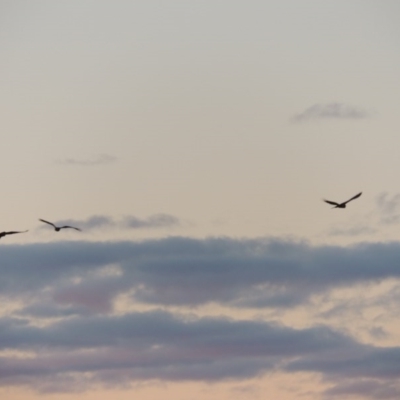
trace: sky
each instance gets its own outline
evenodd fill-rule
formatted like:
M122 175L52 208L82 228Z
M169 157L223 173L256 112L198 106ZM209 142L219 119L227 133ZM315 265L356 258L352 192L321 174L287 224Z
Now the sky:
M400 3L396 0L300 0L129 1L125 0L1 0L0 5L0 138L0 180L3 184L1 231L25 231L0 239L0 397L14 400L137 399L211 400L215 399L354 400L398 399L400 395L400 327L397 320L400 302L400 171L398 106L400 99ZM345 201L361 191L363 195L343 209L334 209L322 200ZM56 231L38 219L81 228Z

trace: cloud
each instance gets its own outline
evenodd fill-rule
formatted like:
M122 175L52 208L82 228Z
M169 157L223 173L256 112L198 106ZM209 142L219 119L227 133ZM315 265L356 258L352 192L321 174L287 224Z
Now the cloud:
M369 379L355 380L349 379L344 379L344 381L335 385L332 389L328 389L325 394L327 398L331 398L333 399L338 398L343 399L343 396L354 395L362 396L365 399L387 399L398 400L400 393L400 386L395 382L389 380Z
M328 357L324 354L320 353L297 359L286 366L287 370L292 372L307 371L313 371L322 374L330 380L336 383L334 387L328 390L326 394L333 398L338 396L343 398L343 395L357 395L372 399L398 399L400 395L400 386L398 383L398 378L400 374L400 347L394 347L382 348L371 346L355 346L351 349L346 349L347 354L339 352L335 357Z
M367 235L376 233L377 231L376 229L369 226L363 225L356 225L346 228L336 228L338 227L333 228L328 232L329 236L346 236L353 237L363 235Z
M176 217L166 214L156 214L151 216L146 219L140 219L132 216L126 217L124 221L123 220L123 225L127 226L127 227L135 229L150 228L155 228L176 226L180 225L180 220Z
M116 225L116 224L112 217L101 215L94 215L84 220L80 220L70 219L58 221L57 220L56 225L66 225L79 226L79 228L86 231L95 229L111 227Z
M400 222L400 194L398 193L391 196L388 193L384 192L377 196L376 201L377 208L380 215L380 222L386 225L391 224L396 224Z
M383 386L392 387L387 398L394 399L399 392L395 385L400 369L400 347L384 349L360 343L351 337L323 326L297 329L274 323L246 320L236 321L224 318L199 318L177 315L162 311L131 313L120 316L83 316L70 318L44 326L34 326L24 319L0 318L0 349L21 350L30 355L16 357L8 355L0 356L0 386L28 385L41 391L63 392L71 390L64 382L69 382L74 389L84 390L99 384L110 387L141 381L155 380L176 381L215 381L252 378L269 371L297 372L302 371L318 372L335 385L326 392L331 396L361 393L368 387L375 391L377 400L381 398Z
M131 292L135 301L149 304L200 305L215 302L226 304L267 307L288 307L307 301L311 296L336 288L400 277L400 271L395 261L400 257L400 244L396 242L362 244L351 247L329 246L313 246L297 242L262 239L237 240L226 238L206 239L200 240L176 237L164 239L135 242L61 242L19 245L2 245L0 257L0 293L15 295L52 287L54 296L66 306L67 298L77 299L92 295L103 295L110 303L117 293ZM89 304L89 300L81 300L82 304Z
M178 227L182 223L180 219L172 215L158 213L160 214L153 214L146 218L140 218L133 216L126 216L119 219L115 219L109 216L103 215L97 215L91 216L85 219L66 219L54 222L57 225L69 225L78 227L84 231L88 231L100 229L111 229L115 228L122 229L152 229ZM43 225L39 229L49 229L47 226Z
M365 243L348 247L334 246L313 246L307 243L273 238L245 239L218 238L196 239L175 237L158 240L102 242L56 242L17 245L1 244L0 261L0 297L2 305L17 303L19 308L0 314L0 386L29 386L41 391L83 390L101 384L109 387L150 380L181 381L191 380L210 381L253 378L270 371L317 373L331 385L325 396L331 397L365 393L367 386L370 398L398 398L399 390L397 381L400 373L400 348L395 345L386 348L364 343L359 339L322 324L299 329L276 322L256 320L235 320L224 317L201 317L187 313L189 308L212 303L238 309L242 307L280 311L306 305L316 295L326 298L333 290L366 286L376 282L400 280L400 243ZM378 297L386 311L398 308L399 293L398 286L392 286ZM137 308L150 304L153 311L139 312L114 308L121 296ZM363 329L368 338L386 338L389 334L374 322ZM359 306L360 298L357 304L349 300L342 306L347 310Z
M341 103L327 103L325 104L315 104L302 112L292 117L291 120L294 122L301 122L310 120L321 119L360 119L367 118L370 114L366 111L360 108L354 106L348 105Z
M104 381L111 386L123 379L127 382L138 380L189 380L216 381L232 378L245 379L276 368L294 357L307 360L317 354L346 353L352 349L361 347L352 338L325 327L316 327L305 329L296 329L266 322L248 321L235 321L224 318L189 318L160 311L131 313L120 316L110 316L74 317L45 326L33 326L23 319L0 318L1 341L0 349L16 349L31 353L29 357L0 356L0 386L28 384L35 387L45 382L54 382L56 377L65 378L73 376L83 386Z
M96 156L88 159L87 159L65 158L67 159L57 161L59 164L68 165L89 166L93 166L110 164L115 163L118 159L118 158L112 155L108 154L100 154Z

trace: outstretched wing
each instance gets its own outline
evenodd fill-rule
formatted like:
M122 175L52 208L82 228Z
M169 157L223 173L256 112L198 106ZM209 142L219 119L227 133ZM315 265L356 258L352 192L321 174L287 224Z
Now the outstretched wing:
M63 226L61 227L60 228L60 229L69 228L74 229L78 231L81 231L81 229L71 226Z
M28 232L28 230L24 230L26 231L14 231L2 232L2 234L7 235L22 233Z
M350 199L343 203L344 204L346 204L351 201L355 199L356 199L362 195L362 192L359 193Z
M55 228L57 227L52 223L48 221L41 219L39 219L39 221L43 222L52 226Z
M334 201L325 200L324 198L324 202L325 202L332 205L339 206L339 203L333 202Z

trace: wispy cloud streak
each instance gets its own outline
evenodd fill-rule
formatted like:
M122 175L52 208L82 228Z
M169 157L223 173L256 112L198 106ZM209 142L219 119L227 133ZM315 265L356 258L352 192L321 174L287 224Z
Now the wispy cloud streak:
M111 164L117 162L118 158L112 155L108 154L100 154L96 156L91 158L86 159L68 158L61 160L58 161L59 164L68 165L75 166L73 165L80 166L91 166L104 165Z
M398 193L391 196L388 193L384 192L377 196L376 201L377 208L380 215L380 222L386 225L391 224L395 224L400 222L400 194Z
M345 104L341 103L328 103L326 104L315 104L308 108L302 112L292 117L291 120L293 122L302 122L311 120L326 119L361 119L369 117L370 113L365 110L358 107Z
M90 231L100 229L112 229L116 228L121 229L148 229L171 228L180 226L182 222L178 217L168 214L157 213L144 218L141 218L133 216L125 216L119 219L114 218L106 215L97 215L91 216L85 219L67 219L56 221L55 225L69 225L76 226L85 231ZM41 226L40 229L49 229L45 226Z
M132 229L151 228L171 227L180 225L180 220L176 217L171 215L165 214L156 214L144 219L137 218L132 216L126 217L122 224L127 227Z

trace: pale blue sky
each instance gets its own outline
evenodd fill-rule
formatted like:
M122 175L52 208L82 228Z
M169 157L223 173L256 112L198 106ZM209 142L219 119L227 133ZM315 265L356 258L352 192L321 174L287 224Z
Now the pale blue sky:
M2 147L2 178L11 196L6 199L5 208L15 205L21 217L6 218L8 222L34 221L37 215L50 214L49 218L84 218L92 214L137 214L142 217L159 212L170 213L191 221L191 233L203 235L224 233L237 235L290 234L305 236L319 235L331 216L319 223L327 215L319 200L325 196L345 198L360 190L367 191L360 207L371 208L375 197L383 191L397 192L396 172L398 165L397 108L400 90L398 63L400 59L396 2L348 1L329 2L307 1L199 2L176 1L166 2L47 1L29 2L3 2L0 43L2 55L0 104L3 110L1 128L6 145ZM328 104L336 102L365 110L371 115L361 120L321 120L292 124L289 119L315 104ZM87 160L97 158L101 153L117 157L117 162L92 168L61 166L56 162L68 159ZM224 228L211 221L225 221Z

